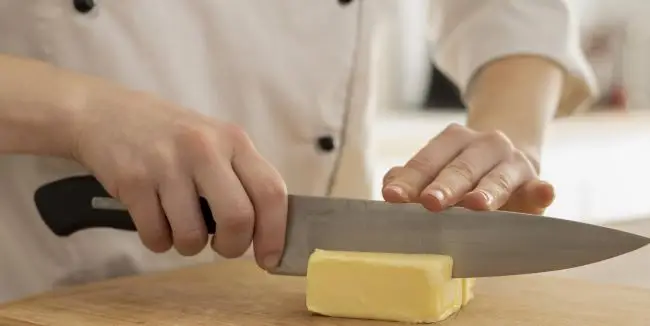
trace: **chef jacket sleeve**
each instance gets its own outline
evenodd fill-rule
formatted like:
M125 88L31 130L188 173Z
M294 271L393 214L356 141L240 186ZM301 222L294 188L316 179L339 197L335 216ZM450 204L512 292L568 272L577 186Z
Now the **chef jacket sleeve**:
M440 70L459 87L464 99L470 94L473 79L488 62L512 55L538 55L554 62L565 71L565 83L557 113L558 117L573 113L579 107L584 107L597 96L596 79L581 47L579 17L577 9L565 0L433 0L430 3L430 42L433 59Z

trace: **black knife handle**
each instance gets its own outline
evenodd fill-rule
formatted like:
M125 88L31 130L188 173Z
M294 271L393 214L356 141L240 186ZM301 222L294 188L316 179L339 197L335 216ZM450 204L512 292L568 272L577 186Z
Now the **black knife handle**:
M37 189L34 195L35 204L44 222L52 232L59 236L68 236L76 232L92 228L110 228L129 231L137 231L132 219L127 210L103 209L92 208L91 202L94 197L111 197L101 184L95 177L88 175L86 176L75 176L62 179L46 184ZM208 202L200 196L200 206L208 232L214 234L216 227Z

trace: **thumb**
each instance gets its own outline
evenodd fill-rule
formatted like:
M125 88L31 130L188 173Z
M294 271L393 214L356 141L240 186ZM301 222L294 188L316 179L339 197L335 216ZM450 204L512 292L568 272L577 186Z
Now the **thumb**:
M527 182L513 193L508 201L500 210L534 214L542 214L547 207L551 205L555 198L555 194L553 186L547 182L537 179Z

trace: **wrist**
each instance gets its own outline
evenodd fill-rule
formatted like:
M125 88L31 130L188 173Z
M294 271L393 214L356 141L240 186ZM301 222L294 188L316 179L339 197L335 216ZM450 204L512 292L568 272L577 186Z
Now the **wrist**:
M467 123L468 127L478 131L500 130L511 140L515 147L523 152L539 173L541 151L546 130L556 110L561 94L563 82L563 72L557 65L543 58L532 56L510 56L487 65L475 78L472 91L468 100L469 109Z
M68 154L74 159L83 164L84 160L82 153L90 146L94 146L92 141L85 141L94 139L97 133L106 130L106 126L117 117L126 115L123 111L130 111L136 102L138 107L148 107L150 103L146 101L151 96L146 93L132 90L117 83L96 77L84 75L75 75L67 85L66 96L62 101L68 113L67 119L68 133L65 145Z

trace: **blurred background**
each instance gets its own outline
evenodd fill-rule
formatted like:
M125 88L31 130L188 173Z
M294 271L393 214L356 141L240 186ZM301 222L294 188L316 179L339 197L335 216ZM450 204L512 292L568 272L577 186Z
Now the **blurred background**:
M582 47L597 77L601 94L597 101L583 113L554 121L550 128L545 144L542 161L542 177L555 185L557 201L547 210L546 215L618 228L632 232L650 236L650 169L650 62L650 0L568 0L576 10L581 26ZM379 92L382 97L373 136L376 159L376 179L380 184L383 174L392 166L402 164L430 138L452 122L465 122L465 109L458 96L456 88L438 71L429 58L426 30L427 0L422 0L392 1L399 16L384 30L382 43L384 56L378 62L382 75L377 78ZM598 264L561 273L604 281L645 286L650 288L650 247ZM377 191L376 199L382 195Z

